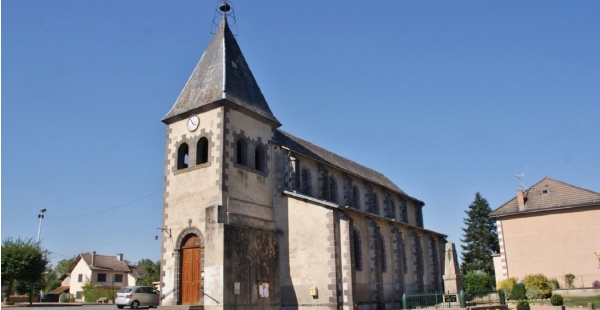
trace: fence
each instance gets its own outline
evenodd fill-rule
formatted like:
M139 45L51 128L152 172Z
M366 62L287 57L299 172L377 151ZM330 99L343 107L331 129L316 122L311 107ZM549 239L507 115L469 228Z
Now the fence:
M495 304L506 305L504 291L473 292L461 291L458 293L445 293L439 292L431 293L409 294L403 294L402 299L403 309L437 308L442 308L446 309L451 308L466 308L467 306L488 305Z

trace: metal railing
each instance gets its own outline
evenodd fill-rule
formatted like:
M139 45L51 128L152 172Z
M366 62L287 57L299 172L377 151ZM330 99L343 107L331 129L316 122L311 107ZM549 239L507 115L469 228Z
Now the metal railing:
M506 305L504 291L495 291L475 292L461 291L457 293L446 292L448 293L439 292L410 294L403 294L402 301L403 309L424 309L428 308L435 309L441 308L445 309L452 308L466 308L467 306L488 305Z

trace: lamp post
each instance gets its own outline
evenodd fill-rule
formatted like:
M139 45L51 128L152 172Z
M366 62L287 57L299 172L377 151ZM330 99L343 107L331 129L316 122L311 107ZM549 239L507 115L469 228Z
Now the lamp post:
M36 241L39 248L41 230L42 220L46 211L46 208L42 208L39 213L38 216L39 221L38 228L37 240ZM35 288L35 282L31 283L31 293L29 298L29 302L31 306L32 305L34 292Z
M46 208L42 208L40 211L39 215L38 213L39 223L38 227L37 242L39 246L41 230L42 220L47 209Z

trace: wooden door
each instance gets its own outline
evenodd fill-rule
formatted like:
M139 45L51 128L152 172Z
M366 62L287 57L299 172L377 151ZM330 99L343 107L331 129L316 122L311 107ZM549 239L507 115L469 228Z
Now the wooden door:
M201 267L200 254L200 244L198 236L193 235L184 241L182 248L181 265L181 284L180 288L181 296L181 305L198 305L200 298L201 273L200 269Z

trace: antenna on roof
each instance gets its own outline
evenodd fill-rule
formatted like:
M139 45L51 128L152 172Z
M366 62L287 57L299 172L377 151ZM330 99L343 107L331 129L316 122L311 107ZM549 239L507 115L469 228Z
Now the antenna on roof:
M237 35L237 25L234 10L232 6L232 2L227 0L219 0L215 9L213 19L213 23L211 27L211 34L215 34L218 27L222 19L225 18L229 26L235 26L235 31L234 35Z
M526 164L525 171L519 174L513 175L518 178L520 182L520 188L523 189L524 189L524 177L527 172L527 166Z

